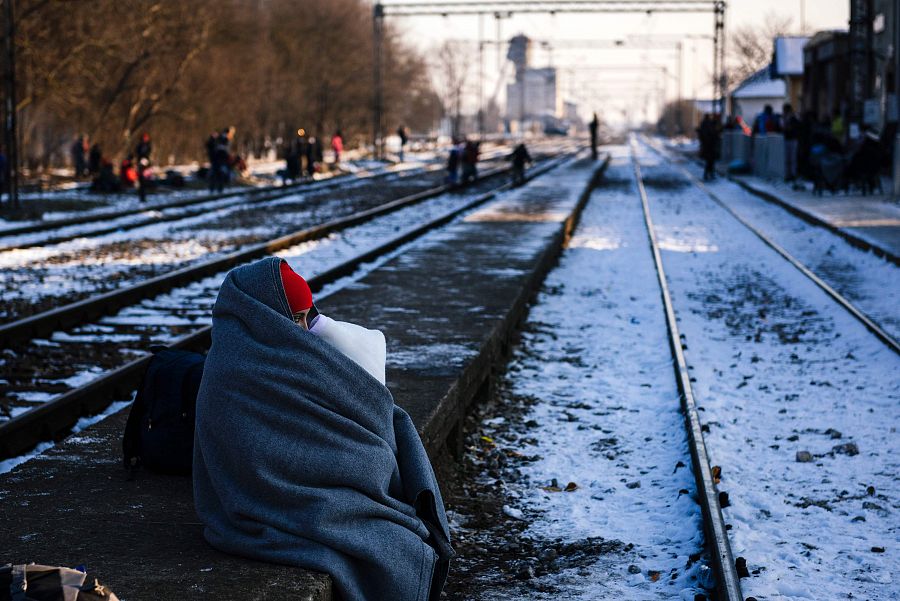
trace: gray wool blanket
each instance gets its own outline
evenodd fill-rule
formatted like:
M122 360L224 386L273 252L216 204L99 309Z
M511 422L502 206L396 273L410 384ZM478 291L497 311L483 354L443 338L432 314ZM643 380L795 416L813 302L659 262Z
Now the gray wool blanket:
M232 270L223 282L213 312L212 346L207 359L197 401L193 481L196 510L205 527L204 534L210 545L229 553L330 573L340 597L347 601L436 601L445 581L451 555L447 520L434 472L410 417L395 404L388 389L337 349L293 323L279 272L281 259L269 258Z

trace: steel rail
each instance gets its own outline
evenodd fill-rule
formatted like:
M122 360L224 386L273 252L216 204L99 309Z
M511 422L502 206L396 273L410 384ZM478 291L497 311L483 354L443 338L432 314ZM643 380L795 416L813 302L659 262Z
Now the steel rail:
M353 174L341 174L324 179L295 182L284 186L272 185L249 189L233 190L221 193L190 196L176 200L125 209L92 213L75 217L51 220L0 230L0 237L20 235L38 232L118 218L139 214L143 212L171 209L244 195L264 194L281 190L290 193L294 190L321 182L328 183L336 183L351 178ZM376 176L381 174L370 174Z
M757 188L752 184L735 177L728 176L729 180L735 183L751 194L776 205L812 225L824 228L846 240L850 244L862 250L869 252L900 266L900 255L870 242L864 238L856 235L844 228L833 224L809 212L803 210L769 192Z
M688 170L673 162L686 178L705 193L719 206L727 212L742 225L748 229L765 244L780 255L848 312L890 349L900 355L900 343L845 297L829 285L798 259L731 208L716 194ZM644 143L663 159L668 159L665 153L646 142Z
M242 196L249 197L249 202L257 202L275 199L312 187L316 190L339 186L349 181L363 181L396 175L401 177L421 170L421 168L374 173L369 170L362 170L354 174L348 173L340 174L317 180L305 180L285 185L271 185L248 189L239 189L221 193L191 196L167 202L118 210L99 212L68 218L53 220L0 230L0 239L8 237L57 229L130 216L152 211L160 211ZM131 229L130 223L104 230L77 235L67 239L87 235L100 235L121 229ZM505 154L505 149L490 156L483 156L482 160L490 160ZM9 245L0 248L0 252L16 248L23 248L28 246ZM148 223L154 223L158 220L148 220ZM61 238L53 242L66 241ZM261 198L251 198L260 194ZM48 241L41 241L42 246ZM433 168L425 167L426 171Z
M631 139L632 162L643 211L644 220L653 257L665 312L669 342L673 358L673 365L680 394L699 499L707 532L707 537L716 577L716 583L720 598L725 601L743 601L741 588L710 463L679 332L650 210L649 203L635 149L636 141Z
M57 396L43 404L0 424L0 460L24 453L42 441L59 440L65 437L79 418L100 412L116 399L128 399L136 388L150 360L151 355L145 355L98 377L84 385ZM510 188L513 184L506 182L444 215L385 242L330 269L307 280L312 290L317 293L326 285L353 274L359 267L414 240L494 198L497 194ZM169 347L201 349L207 348L210 342L211 326L205 326L172 342ZM530 180L574 159L580 152L576 150L535 167L526 177Z
M47 223L45 227L31 232L49 231L75 225L81 225L129 216L137 216L143 213L181 208L231 198L235 198L234 202L211 208L198 208L185 212L168 215L155 215L123 224L103 225L97 229L53 236L30 242L8 244L0 247L0 252L57 244L80 238L95 237L115 232L130 230L149 225L191 218L213 211L244 205L252 205L280 199L293 194L322 191L337 187L349 182L366 182L394 175L402 177L419 173L419 169L402 172L384 172L355 177L348 175L335 176L327 179L303 182L286 186L275 186L232 193L220 196L195 197L189 200L173 202L121 211L115 214L107 213L88 216L82 221L74 218L75 223L60 225ZM0 238L13 235L0 230ZM440 166L425 168L425 172L437 170Z
M304 242L322 238L332 233L356 225L372 218L410 206L449 191L451 186L444 184L436 187L388 202L373 208L269 240L205 261L145 280L137 284L74 302L0 325L0 338L6 342L23 340L49 334L56 330L75 326L87 320L111 313L134 302L165 292L175 287L228 269L243 262ZM479 182L508 172L510 168L497 168L487 172L480 177Z
M727 179L750 193L781 208L809 224L823 228L840 237L853 246L896 264L900 266L900 255L875 244L843 227L836 225L798 207L770 192L756 187L753 183L746 181L739 177L725 173ZM677 163L692 161L698 164L703 164L699 158L689 156L686 151L678 151L686 159L671 159ZM658 147L658 143L651 141L644 141L658 152L662 152Z

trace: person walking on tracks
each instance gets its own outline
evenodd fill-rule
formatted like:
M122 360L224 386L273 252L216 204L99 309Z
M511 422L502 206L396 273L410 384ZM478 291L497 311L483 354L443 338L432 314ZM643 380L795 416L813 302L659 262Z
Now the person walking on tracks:
M532 159L524 143L519 143L510 156L512 163L512 182L514 186L523 185L525 182L525 169L526 163L533 163Z
M222 284L213 311L212 339L197 397L193 469L194 502L207 542L221 551L265 561L296 566L330 574L341 599L356 601L438 601L453 554L439 486L421 441L408 414L396 405L385 383L385 339L381 332L318 315L308 284L280 258L271 257L231 270Z
M698 135L700 146L700 155L704 162L704 171L703 178L706 182L715 178L715 163L717 156L719 141L719 136L718 125L712 115L707 113L704 117L698 130Z
M464 145L461 158L462 168L462 184L477 180L478 176L477 168L477 164L479 157L479 142L470 140L467 140Z
M595 112L589 125L591 148L591 152L592 160L598 160L598 140L599 120L597 115Z

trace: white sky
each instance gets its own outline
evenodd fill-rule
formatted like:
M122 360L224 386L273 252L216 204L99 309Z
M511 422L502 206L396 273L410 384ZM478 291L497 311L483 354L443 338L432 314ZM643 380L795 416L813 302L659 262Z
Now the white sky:
M534 66L544 66L552 59L554 65L562 69L564 94L577 101L583 114L595 109L616 121L623 110L642 111L650 118L655 111L663 80L667 80L665 96L674 99L677 94L677 54L674 50L620 49L579 47L566 47L565 40L612 40L638 36L659 36L673 40L692 35L711 36L713 29L713 14L631 14L525 14L502 20L501 39L506 40L518 33L557 45L551 53L539 47L533 51ZM791 18L795 29L800 32L801 4L805 6L806 30L813 32L825 29L846 28L849 17L849 0L728 0L726 32L745 25L762 25L769 14ZM473 111L477 108L478 90L478 58L479 16L388 18L403 31L406 40L429 52L446 40L470 40L472 57L469 78L469 97L465 111ZM684 40L682 72L682 97L710 97L713 91L708 83L712 67L712 40ZM498 83L498 58L496 45L486 45L484 59L484 92L486 99L491 96ZM484 16L484 39L497 40L497 22L493 16ZM664 76L661 69L651 65L666 65L670 75ZM400 4L403 0L384 0L386 4ZM625 69L620 67L641 65L645 68ZM501 51L501 63L505 61L505 46Z

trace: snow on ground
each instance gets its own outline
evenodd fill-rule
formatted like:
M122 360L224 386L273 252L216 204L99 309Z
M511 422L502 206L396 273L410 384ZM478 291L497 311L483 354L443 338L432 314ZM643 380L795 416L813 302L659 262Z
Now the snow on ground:
M500 385L500 404L507 408L482 424L481 432L495 447L487 457L505 453L515 468L502 474L506 517L527 523L520 536L527 548L543 549L536 558L521 557L507 568L520 579L497 588L496 574L488 573L465 585L465 599L694 599L699 573L709 571L699 560L703 542L701 510L694 499L695 488L668 344L664 314L638 196L626 147L614 147L614 159L601 186L593 193L570 245L544 283ZM476 517L454 512L461 538L497 544L481 531ZM588 561L571 561L572 548L583 554L580 541L607 541L607 550ZM480 479L488 483L496 477L486 468Z
M78 297L148 277L235 250L248 240L252 242L286 229L297 229L351 212L360 195L362 187L371 183L364 180L347 182L333 198L321 199L304 204L307 196L318 194L315 190L299 192L250 210L245 202L174 222L156 223L129 230L42 247L16 250L0 253L0 268L3 272L3 296L9 307L16 303L52 305L56 299ZM280 219L260 222L250 227L240 228L231 221L243 221L240 212L251 210L256 214L266 215L279 210ZM404 187L409 186L403 178L383 184ZM223 219L231 227L215 227Z
M760 599L896 599L900 594L897 547L900 540L900 440L900 359L812 283L668 165L658 165L655 154L642 157L652 211L663 250L663 258L691 369L702 420L711 429L705 437L712 462L723 467L721 490L729 492L731 505L724 510L735 556L745 557L751 575L742 579L743 595Z
M41 220L11 221L0 218L0 237L4 230L17 228L22 226L89 215L101 215L111 212L138 209L142 207L136 190L106 194L94 193L89 190L89 183L70 182L53 190L20 194L20 200L25 206L31 201L39 201L44 206L52 207L55 202L63 206L77 204L77 209L61 209L44 211ZM269 186L277 183L276 172L284 166L284 161L255 161L250 163L250 179L258 185L243 188L247 192L252 192L254 187ZM201 188L167 190L160 193L151 193L148 198L153 205L191 198L205 196L209 193L205 186ZM344 171L355 174L374 173L386 170L398 170L397 166L382 161L362 160L344 160L341 166ZM399 170L420 166L424 162L433 160L433 153L418 153ZM198 164L163 168L180 172L187 177L199 168ZM315 174L314 179L328 179L331 175ZM225 192L231 192L238 189L230 188Z
M47 256L55 256L70 249L73 242L81 249L88 245L92 247L101 245L108 241L110 236L122 238L128 240L141 235L143 228L136 228L123 232L87 238L95 229L113 227L123 227L151 220L155 217L188 216L201 211L200 220L224 216L236 211L244 209L256 203L251 189L244 194L178 207L166 207L176 199L168 198L168 203L150 206L141 212L103 221L62 227L52 231L52 236L57 237L85 234L85 238L39 248ZM3 246L12 247L18 244L39 244L48 237L48 231L26 234L2 237ZM296 189L294 193L278 199L282 202L296 201L297 197L316 192L326 185L334 185L324 179L321 184L316 183ZM11 253L12 259L4 259L4 263L27 260L32 249L22 249L6 252ZM365 184L366 178L341 181L341 189L348 189ZM272 205L274 201L265 201L267 206ZM157 226L167 227L165 223L161 223ZM168 228L177 227L169 223ZM403 169L401 173L413 169ZM186 221L178 221L179 226ZM153 228L156 224L145 226ZM135 209L141 209L139 204Z
M812 225L774 204L762 199L729 180L720 178L713 182L707 182L707 186L727 205L806 265L815 273L852 302L896 339L900 339L900 280L900 272L894 264L871 253L858 249L824 228ZM702 167L686 161L683 165L698 177L702 174Z

